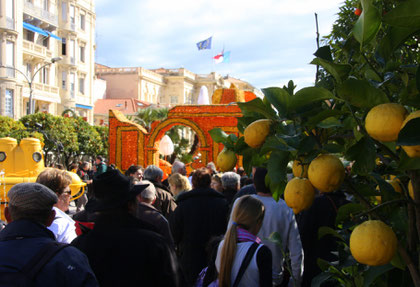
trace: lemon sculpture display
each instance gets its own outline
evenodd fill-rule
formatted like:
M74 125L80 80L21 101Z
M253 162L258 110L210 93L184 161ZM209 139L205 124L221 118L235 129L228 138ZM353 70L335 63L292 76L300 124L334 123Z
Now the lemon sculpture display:
M344 181L345 173L344 167L340 159L333 155L329 154L320 155L310 163L308 171L308 176L309 180L313 186L321 192L332 192L338 189Z
M417 146L402 146L402 147L409 157L413 158L416 157L420 157L420 145L415 145ZM401 129L405 126L407 122L415 118L416 118L420 117L420 110L418 110L408 115L408 116L404 121L401 127Z
M293 161L292 170L293 174L295 177L299 177L308 178L308 168L309 164L303 164L303 159L298 159Z
M315 195L315 191L308 179L304 178L295 177L287 183L284 193L284 198L287 205L292 208L294 213L297 214L304 210L308 208L312 205Z
M249 146L253 148L257 148L261 146L265 141L266 138L270 131L270 127L271 121L267 119L263 119L255 121L248 125L244 131L244 140L248 145Z
M395 234L391 228L380 220L369 220L357 226L353 231L350 238L350 250L354 258L360 263L373 266L385 265L391 261L396 251L397 245L397 239Z
M225 148L218 154L217 158L216 163L219 168L222 172L230 171L235 167L237 160L237 158L234 152Z
M365 120L365 126L366 130L371 137L377 140L384 142L389 142L396 141L398 137L398 134L406 116L407 112L403 106L399 104L395 103L387 103L378 105L372 108L368 113Z

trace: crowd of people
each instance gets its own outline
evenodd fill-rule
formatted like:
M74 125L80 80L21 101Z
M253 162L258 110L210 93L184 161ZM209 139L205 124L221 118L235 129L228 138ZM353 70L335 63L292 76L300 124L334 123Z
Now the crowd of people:
M184 163L176 160L172 166L172 173L164 181L164 173L158 166L150 165L144 169L136 165L130 166L124 174L112 166L107 166L102 157L97 157L93 166L87 161L71 167L87 185L86 193L76 201L76 214L69 214L71 178L66 171L56 168L46 168L38 177L35 183L21 183L12 187L8 193L9 203L5 213L8 223L0 233L0 286L16 286L11 283L17 280L32 282L39 286L310 286L312 278L320 272L316 262L318 258L334 260L335 240L330 237L318 238L318 229L322 226L333 227L337 208L346 201L340 192L329 195L319 195L310 209L296 216L283 200L274 200L270 189L266 184L267 168L255 167L250 175L246 175L243 169L218 174L213 162L188 174ZM277 240L271 239L274 233Z

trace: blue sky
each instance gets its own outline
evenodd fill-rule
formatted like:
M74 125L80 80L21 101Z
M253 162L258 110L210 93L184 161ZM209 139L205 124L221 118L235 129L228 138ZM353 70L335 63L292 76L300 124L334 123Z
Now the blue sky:
M183 67L197 74L206 74L214 71L223 75L227 74L246 81L259 88L274 86L282 86L292 79L300 88L313 85L315 74L315 66L309 65L316 50L316 34L314 12L318 13L320 35L327 35L330 31L342 0L324 0L320 1L306 0L180 0L96 0L96 62L112 67L177 68ZM214 64L211 58L224 48L231 53L230 63ZM196 43L213 35L212 50L197 51Z

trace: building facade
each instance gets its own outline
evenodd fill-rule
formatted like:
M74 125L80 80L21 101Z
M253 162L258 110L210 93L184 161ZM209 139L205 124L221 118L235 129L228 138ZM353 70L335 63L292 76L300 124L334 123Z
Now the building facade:
M5 0L0 2L0 115L5 115L17 119L29 113L29 99L32 94L34 112L46 112L57 115L67 109L71 109L91 123L93 122L94 65L95 45L95 8L93 0Z
M261 93L248 83L228 76L224 77L214 72L204 75L196 74L184 68L174 69L165 69L163 68L151 70L139 67L132 67L112 68L97 64L96 67L96 77L106 81L105 99L131 98L157 105L167 106L171 106L187 104L197 104L197 102L201 87L205 86L207 88L210 104L212 94L216 89L227 88L233 83L239 88L245 90L252 91L258 94Z

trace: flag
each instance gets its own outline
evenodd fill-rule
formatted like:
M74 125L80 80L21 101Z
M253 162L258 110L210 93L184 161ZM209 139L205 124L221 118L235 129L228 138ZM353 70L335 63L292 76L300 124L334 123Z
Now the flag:
M222 52L213 57L213 60L214 58L216 64L223 63L228 63L230 60L230 51L224 52L223 50Z
M208 39L201 41L196 44L199 51L200 50L207 49L211 49L212 37L209 37Z

